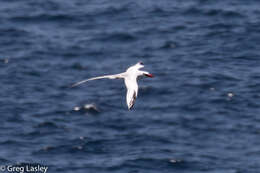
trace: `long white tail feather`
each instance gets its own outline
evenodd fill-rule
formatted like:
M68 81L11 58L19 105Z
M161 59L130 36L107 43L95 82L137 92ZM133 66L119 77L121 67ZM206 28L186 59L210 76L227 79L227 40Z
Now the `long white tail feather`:
M109 75L107 75L95 77L83 80L76 83L71 86L71 87L75 87L89 81L94 80L102 79L106 78L111 79L116 79L123 78L123 73L119 73L121 74Z

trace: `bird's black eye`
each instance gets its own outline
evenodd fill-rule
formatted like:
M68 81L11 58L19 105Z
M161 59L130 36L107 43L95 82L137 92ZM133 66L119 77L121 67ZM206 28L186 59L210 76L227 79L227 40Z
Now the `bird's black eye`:
M143 62L140 61L139 64L144 65Z

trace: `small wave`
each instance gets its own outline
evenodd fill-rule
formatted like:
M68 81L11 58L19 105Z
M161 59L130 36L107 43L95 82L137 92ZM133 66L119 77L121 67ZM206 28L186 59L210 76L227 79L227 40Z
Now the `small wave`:
M210 9L212 10L208 10L204 12L205 15L212 16L220 15L224 17L233 17L231 18L238 17L242 17L244 16L240 13L235 11L225 11L221 9Z
M232 75L234 74L230 75L232 74L224 74L223 72L221 73L215 74L212 78L216 80L223 81L224 80L229 81L233 81L237 82L241 81L240 77L239 79L238 76L233 76L236 74Z
M0 162L1 164L10 163L10 161L6 159L0 157Z
M185 165L183 161L178 159L170 159L160 158L144 157L140 157L138 158L126 160L122 162L118 165L112 166L107 169L112 171L118 170L121 168L127 167L134 168L148 169L159 170L161 171L162 168L185 168Z
M169 41L167 41L159 48L164 49L172 49L177 47L177 44L175 42Z
M45 122L38 124L37 127L42 128L58 128L58 127L55 123L51 122Z
M78 20L78 19L72 16L67 15L63 14L52 14L54 15L48 14L37 14L39 15L23 16L18 16L10 18L11 21L16 22L29 23L27 22L39 23L48 22L46 23L55 22L70 22L74 21L74 22Z
M234 18L236 17L240 18L244 16L239 12L235 11L229 11L221 9L200 9L196 7L193 6L188 8L182 12L185 15L200 15L212 17L215 16L226 17L230 17Z
M74 112L86 113L90 113L95 114L100 113L100 109L94 104L86 104L82 106L75 106L73 109Z
M190 7L187 9L183 10L182 14L187 15L197 15L202 13L203 12L199 9L195 7Z
M162 17L166 17L172 15L174 15L175 11L171 9L172 10L167 10L166 8L162 8L162 7L157 6L155 7L148 11L148 12L150 15L154 15Z
M79 70L86 70L87 68L82 65L83 64L78 63L74 63L70 66L72 69Z
M172 90L171 92L169 88L160 88L149 86L141 86L139 89L140 94L145 95L150 95L154 97L154 95L165 95L172 94Z
M1 145L17 145L19 142L15 140L10 139L8 140L7 140L3 142L1 142Z
M35 152L35 154L39 154L62 153L74 153L78 152L82 154L87 153L101 154L106 153L106 148L105 144L107 141L102 139L98 140L93 140L89 138L86 138L89 140L85 140L81 137L79 138L74 139L67 141L65 142L67 143L62 143L58 145L52 146L50 145L43 147Z
M65 145L51 146L46 146L37 151L34 152L34 154L47 154L62 153L75 153L75 152L83 149L82 147L78 147L81 145L75 145L67 144L63 144Z
M211 33L218 33L218 29L231 29L235 26L233 25L232 25L224 23L214 23L214 24L207 26L212 32L211 32L207 35L215 35L213 34Z
M29 32L26 31L22 29L14 28L8 28L4 29L0 29L0 36L3 37L9 37L7 36L12 37L16 37L14 38L21 37L25 37L29 36Z
M3 58L5 59L0 59L0 63L1 62L4 64L8 64L9 63L9 59L7 58Z
M106 8L99 10L101 9L97 9L91 13L94 16L100 16L98 17L104 16L119 15L121 14L122 16L122 13L125 13L129 11L129 7L131 6L125 5L121 6L117 6L119 7L111 6L110 6Z
M132 41L136 40L136 37L133 35L129 33L117 32L119 33L105 33L100 35L97 39L97 40L102 41L110 41L108 42L115 41L123 42L128 41Z

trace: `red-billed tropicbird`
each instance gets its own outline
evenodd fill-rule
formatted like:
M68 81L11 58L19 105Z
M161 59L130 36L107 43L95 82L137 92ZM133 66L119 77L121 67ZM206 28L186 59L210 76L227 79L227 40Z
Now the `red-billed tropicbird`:
M144 71L138 70L144 67L143 63L142 62L138 62L138 63L134 65L129 67L126 71L126 72L121 73L112 75L107 75L95 77L84 80L83 80L72 85L72 87L78 86L79 85L88 81L106 78L111 79L124 79L125 84L127 89L126 101L129 111L133 106L134 104L138 94L138 86L137 81L138 77L142 76L153 77L153 75L146 71Z

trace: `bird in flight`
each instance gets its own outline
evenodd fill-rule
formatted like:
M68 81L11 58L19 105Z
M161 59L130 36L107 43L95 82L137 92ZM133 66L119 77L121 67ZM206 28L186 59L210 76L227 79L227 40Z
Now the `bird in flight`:
M71 87L74 87L84 83L88 81L94 80L107 78L110 79L124 79L124 81L127 91L126 98L126 102L129 110L133 107L138 94L138 85L137 83L138 77L144 76L152 78L153 77L155 77L151 74L149 72L140 70L140 69L144 67L144 64L142 62L138 62L138 63L134 65L129 67L125 72L117 74L111 75L107 75L95 77L80 81L72 85Z

